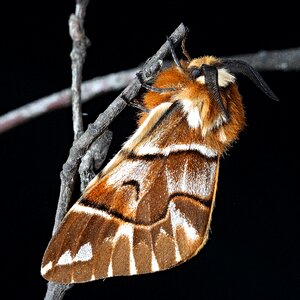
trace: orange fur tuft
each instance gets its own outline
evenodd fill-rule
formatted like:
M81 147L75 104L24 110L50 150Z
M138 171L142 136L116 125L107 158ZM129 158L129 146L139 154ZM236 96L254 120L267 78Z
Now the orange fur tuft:
M153 86L159 88L174 88L175 90L161 93L150 91L145 94L143 99L144 107L150 110L164 102L172 102L184 100L190 100L192 107L197 107L202 121L202 138L204 143L217 150L221 153L236 139L239 133L245 127L245 114L241 96L237 86L234 82L230 83L224 88L220 88L220 93L224 106L227 110L230 117L230 121L221 125L223 126L216 126L217 119L221 117L219 108L216 103L212 98L205 84L193 79L190 72L191 68L196 67L200 68L202 64L213 65L217 65L219 61L216 57L210 56L205 56L192 60L189 64L185 61L182 61L183 69L173 66L162 71L157 77ZM144 112L139 115L138 125L142 124L149 114ZM176 124L170 124L170 126L176 126Z

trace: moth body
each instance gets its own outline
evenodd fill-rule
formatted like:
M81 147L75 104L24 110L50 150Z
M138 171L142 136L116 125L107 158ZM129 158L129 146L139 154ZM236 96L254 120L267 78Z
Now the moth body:
M84 282L107 277L150 273L171 268L189 259L198 253L207 240L216 193L220 158L224 152L238 136L245 124L245 115L242 100L231 65L211 56L206 56L189 61L181 61L181 67L175 65L160 72L153 85L162 92L147 91L143 98L143 105L147 111L139 114L137 131L132 135L119 152L108 164L90 183L82 196L69 211L57 232L50 242L43 258L41 273L46 279L63 283ZM266 84L262 81L264 89Z

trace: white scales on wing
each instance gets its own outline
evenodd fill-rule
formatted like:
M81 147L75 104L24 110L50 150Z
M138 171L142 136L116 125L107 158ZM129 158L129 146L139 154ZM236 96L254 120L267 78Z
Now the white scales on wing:
M166 174L168 191L170 195L177 193L185 193L193 195L204 199L210 196L214 187L214 178L215 180L217 161L203 161L203 167L196 172L194 171L188 170L188 160L186 160L182 171L176 172L172 172L167 168L165 172Z

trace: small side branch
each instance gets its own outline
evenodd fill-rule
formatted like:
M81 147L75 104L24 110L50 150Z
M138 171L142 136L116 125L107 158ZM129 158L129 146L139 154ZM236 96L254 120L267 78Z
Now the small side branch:
M82 157L80 167L79 165L80 183L81 181L80 189L82 193L88 184L96 175L99 171L101 166L105 160L112 140L112 131L106 130L102 135L95 139L93 143L92 143L84 156Z

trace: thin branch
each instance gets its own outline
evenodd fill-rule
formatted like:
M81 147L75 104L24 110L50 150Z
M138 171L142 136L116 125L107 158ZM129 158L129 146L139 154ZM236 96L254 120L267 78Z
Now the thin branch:
M1 116L0 119L0 133L3 133L15 127L31 120L46 113L62 108L69 107L71 104L71 92L69 88L39 99L18 108ZM86 102L95 97L112 91L120 90L128 85L135 75L140 70L139 68L135 68L129 70L94 78L83 83L81 89L81 97L82 103Z
M69 24L69 29L70 35L73 41L73 45L71 53L72 67L72 84L71 88L72 98L73 127L74 133L74 143L83 133L83 127L81 101L82 70L86 55L86 49L89 44L89 41L85 35L84 27L83 27L86 10L89 0L76 0L76 7L75 14L70 15ZM65 285L52 282L48 282L47 287L47 291L45 296L45 300L59 300L63 298L67 290L74 286L71 284ZM71 180L72 192L76 177L75 173ZM53 230L53 235L57 230L57 225L55 222ZM58 205L55 220L59 214L60 207Z
M259 71L300 71L300 47L294 48L282 50L260 51L256 53L237 55L230 57L232 58L244 60L248 63L253 67Z
M84 25L84 19L86 12L86 8L90 0L76 0L76 9L75 14L70 15L69 24L69 32L71 37L73 41L73 46L71 54L72 64L72 84L71 88L72 96L73 127L74 133L74 140L77 140L82 134L84 130L83 127L82 113L81 94L82 73L83 65L85 60L86 54L86 50L90 43L88 39L85 34Z
M70 99L71 95L70 89L65 89L61 91L34 101L5 114L0 117L0 134L5 132L34 118L51 111L69 106L71 103ZM300 71L300 48L293 48L293 49L266 51L262 51L257 53L237 55L230 57L243 60L247 62L259 71ZM83 104L97 96L113 91L120 90L128 85L140 68L136 68L95 78L83 83L81 88L82 92L81 98Z
M71 288L74 285L66 285L53 282L48 282L47 287L47 292L45 297L44 300L62 300L67 290Z

